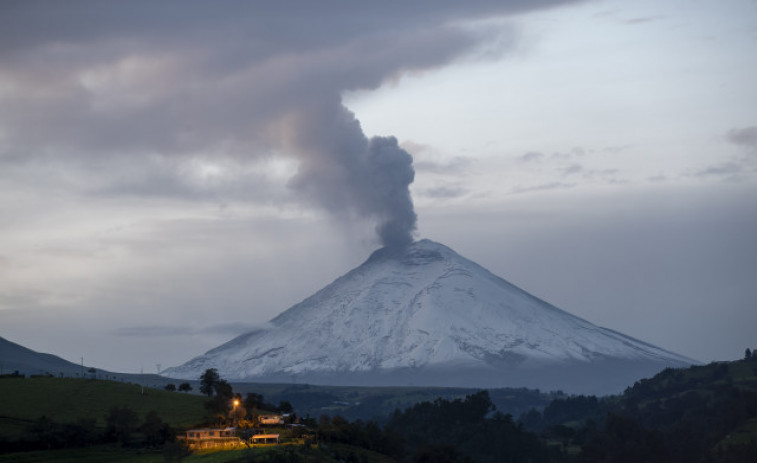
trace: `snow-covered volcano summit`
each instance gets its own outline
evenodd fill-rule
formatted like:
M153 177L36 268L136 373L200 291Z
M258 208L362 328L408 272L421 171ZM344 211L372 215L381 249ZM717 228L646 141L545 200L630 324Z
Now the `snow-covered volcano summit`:
M601 328L559 309L527 293L439 243L423 239L403 248L383 248L373 253L366 262L272 320L267 328L244 334L184 364L164 371L167 376L196 379L207 368L217 368L221 376L230 380L300 382L340 385L344 384L458 386L494 387L499 386L522 386L596 393L613 392L631 384L634 380L666 367L690 364L691 360L607 329Z

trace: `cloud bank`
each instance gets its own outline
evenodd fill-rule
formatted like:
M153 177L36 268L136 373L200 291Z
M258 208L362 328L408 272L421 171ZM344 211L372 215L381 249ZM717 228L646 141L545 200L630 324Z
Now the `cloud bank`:
M60 181L59 172L68 172L65 181L86 192L186 196L228 191L227 184L248 184L255 181L238 169L275 156L294 158L297 171L287 179L297 202L316 205L343 219L371 219L383 244L400 245L412 240L417 220L408 188L414 178L412 158L392 137L367 138L354 115L342 105L342 92L374 87L406 71L432 69L472 52L498 35L497 28L471 28L475 20L557 5L564 1L404 2L215 2L187 1L149 2L71 1L3 2L0 11L0 162L8 173L23 171L29 181ZM264 174L261 188L233 188L250 195L247 200L271 199ZM204 178L213 172L215 184L195 181L192 176ZM38 163L56 166L43 172Z

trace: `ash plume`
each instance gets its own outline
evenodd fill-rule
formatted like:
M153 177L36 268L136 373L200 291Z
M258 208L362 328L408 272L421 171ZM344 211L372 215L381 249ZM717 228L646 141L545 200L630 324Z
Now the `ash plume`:
M300 159L299 171L290 183L291 187L337 216L347 218L357 217L371 219L376 222L376 232L384 246L402 246L412 242L417 220L409 190L415 175L412 156L398 145L397 139L393 137L373 137L369 139L365 136L359 122L352 113L338 102L329 107L321 105L309 111L299 111L292 124L292 149Z
M399 147L395 137L372 137L369 143L368 152L368 161L370 177L368 196L373 200L375 212L380 219L376 229L384 245L389 246L409 245L413 240L412 235L416 228L417 218L409 191L409 185L414 181L414 171L412 163L412 156L406 151Z

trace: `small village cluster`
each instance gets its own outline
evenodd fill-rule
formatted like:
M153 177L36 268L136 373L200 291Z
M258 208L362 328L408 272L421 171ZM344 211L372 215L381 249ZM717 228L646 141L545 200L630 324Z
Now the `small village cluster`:
M256 421L260 427L242 430L235 427L189 429L185 435L178 438L184 440L189 448L193 450L223 447L230 447L262 445L280 445L280 434L270 432L271 427L283 427L288 414L270 414L258 416Z

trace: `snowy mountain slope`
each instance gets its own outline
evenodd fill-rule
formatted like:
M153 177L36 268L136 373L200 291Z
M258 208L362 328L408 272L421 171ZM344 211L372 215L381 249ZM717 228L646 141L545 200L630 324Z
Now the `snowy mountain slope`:
M680 366L692 363L689 359L590 323L561 310L523 291L439 243L423 240L401 249L384 248L377 251L363 264L272 320L269 327L240 336L183 365L164 371L167 376L196 379L206 368L216 367L223 377L231 380L296 381L330 384L404 384L448 386L525 386L547 388L557 385L566 390L590 391L580 385L572 388L570 377L579 376L576 380L602 393L605 384L619 383L608 390L625 387L642 375L670 366Z

